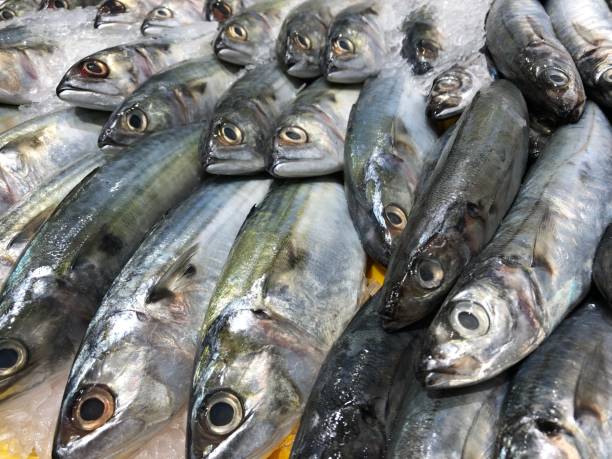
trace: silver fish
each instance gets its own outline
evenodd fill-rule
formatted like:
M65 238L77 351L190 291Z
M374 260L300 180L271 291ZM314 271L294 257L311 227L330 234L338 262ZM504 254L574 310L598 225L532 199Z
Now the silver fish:
M612 130L605 116L594 103L588 102L582 119L576 124L565 126L555 132L529 174L512 208L492 241L463 274L444 303L429 330L429 342L423 357L422 368L426 385L433 387L444 387L468 385L493 377L526 357L546 338L590 290L592 266L598 244L611 218L612 189L609 185L612 163L610 152Z
M99 0L41 0L39 8L42 9L68 9L83 8L97 6L102 2Z
M352 108L359 96L361 86L334 85L327 82L324 78L321 78L300 92L296 98L277 120L271 153L268 159L268 171L273 175L279 177L305 177L331 174L342 170L344 161L343 155L348 119Z
M435 312L469 261L483 249L493 236L517 194L527 163L529 135L526 103L519 90L507 80L500 80L481 90L460 119L424 189L420 194L407 221L405 230L391 259L384 286L385 301L383 311L386 327L397 328L417 321Z
M94 28L106 28L110 27L117 28L117 27L124 28L140 23L144 20L148 12L160 4L164 0L104 0L98 7L97 14L94 21Z
M153 36L162 35L173 29L177 29L186 26L199 23L203 21L201 9L202 2L198 0L164 0L163 3L148 12L141 26L141 31L143 35L151 35Z
M213 54L207 57L182 62L151 77L129 95L108 119L100 135L98 143L100 147L130 145L146 136L159 131L204 120L209 118L219 97L237 79L238 70L218 61Z
M365 256L348 214L342 185L336 181L321 180L276 184L263 203L247 220L235 243L211 301L201 334L201 345L197 359L188 419L188 458L265 458L290 431L298 420L324 358L355 312L365 265Z
M169 214L146 238L116 279L93 319L73 365L62 404L55 436L54 458L82 457L95 458L122 457L141 447L163 428L188 401L193 363L198 343L198 332L216 284L235 237L251 208L263 199L272 180L227 180L211 179L180 206ZM105 407L96 418L91 416L91 404ZM142 364L126 365L128 361Z
M540 111L559 122L576 122L583 112L585 100L584 88L578 71L570 55L556 37L549 17L538 0L496 0L488 15L486 25L486 38L487 46L497 67L503 75L514 82L524 94L526 98L536 111Z
M593 279L595 284L601 293L611 306L612 304L612 226L609 226L601 241L597 250L593 268Z
M7 0L0 2L0 24L4 21L8 21L15 18L23 15L29 13L33 12L37 10L40 2L39 0Z
M224 22L233 16L256 4L259 0L206 0L205 3L204 12L205 16L208 21L216 21L222 23Z
M89 322L110 284L144 238L150 227L168 210L188 195L200 181L200 170L197 164L197 148L198 126L192 126L147 138L84 179L64 200L31 241L10 274L0 295L0 355L12 356L0 362L0 400L21 393L41 383L74 357Z
M425 101L406 68L383 71L378 77L366 82L351 116L344 153L344 174L349 209L367 253L378 262L387 265L393 248L404 229L416 197L418 186L424 176L425 164L440 153L433 148L436 140L436 135L425 116Z

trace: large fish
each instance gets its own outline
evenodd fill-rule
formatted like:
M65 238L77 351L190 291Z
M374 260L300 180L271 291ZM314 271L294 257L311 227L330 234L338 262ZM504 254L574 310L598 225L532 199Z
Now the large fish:
M612 13L604 0L575 0L571 1L557 0L549 0L546 4L546 8L558 37L565 46L575 61L589 96L605 107L612 108Z
M582 118L577 124L563 127L555 132L530 172L512 208L492 241L463 274L444 303L429 330L429 343L424 352L422 367L426 384L437 388L472 384L495 376L524 358L534 350L590 290L593 261L598 244L611 218L612 189L609 185L609 178L612 173L612 157L610 153L612 130L606 117L594 103L589 102Z
M174 31L186 26L200 23L203 21L202 12L202 2L199 0L164 0L161 4L148 12L141 26L142 35L162 35L171 31Z
M423 318L436 310L472 257L479 253L493 236L517 193L526 167L529 141L528 116L526 104L519 90L507 80L500 80L481 90L461 117L438 162L427 185L417 199L397 248L390 262L384 288L385 302L381 312L385 317L385 325L390 328L398 328Z
M270 142L274 129L274 123L282 111L296 96L300 83L287 76L278 65L260 65L246 73L229 88L217 103L209 127L204 130L200 144L200 153L206 172L227 175L256 173L265 169L265 158L270 149Z
M62 404L55 439L54 458L85 457L94 458L123 457L152 439L188 401L193 364L198 342L198 332L216 284L235 237L251 208L263 199L272 180L225 180L211 179L167 217L143 242L114 282L93 319L73 365ZM105 407L94 417L88 414L95 405ZM126 365L126 361L140 364Z
M418 187L423 178L426 164L436 152L433 147L437 137L425 115L425 99L416 87L406 68L383 71L378 77L366 82L351 116L344 153L345 183L350 212L368 254L380 263L387 265L392 250L403 230L414 203Z
M387 332L382 328L378 314L381 296L377 295L364 305L334 345L320 371L305 408L293 447L291 457L295 459L344 458L384 458L388 437L403 395L415 381L412 373L406 370L414 358L417 333L413 330L404 330L394 333Z
M215 53L220 59L238 65L260 64L275 57L275 44L285 18L293 8L300 4L304 0L265 0L255 4L241 13L232 17L223 23L214 42Z
M503 413L499 438L500 452L495 456L501 459L528 458L581 458L604 459L612 456L612 426L609 421L612 408L612 358L609 351L612 346L612 315L607 307L597 301L586 303L574 314L563 322L555 333L522 364L512 382Z
M36 11L38 8L41 0L6 0L1 2L0 3L0 23L4 21L8 21L15 18L23 15L29 13Z
M279 177L304 177L331 174L342 170L344 161L343 154L348 121L352 107L359 97L361 86L334 85L327 82L323 77L300 92L296 98L277 120L267 170L273 175Z
M201 335L201 345L196 363L188 421L188 458L265 458L289 433L299 418L325 356L356 311L365 264L365 256L348 214L342 185L333 179L276 184L263 203L247 220L236 241L210 304Z
M99 142L100 147L129 145L155 132L208 119L218 98L236 79L238 75L236 69L220 62L213 54L204 58L185 61L153 76L140 86L115 110L106 123L100 135Z
M205 18L209 21L216 21L222 23L229 19L231 17L238 14L257 3L259 0L205 0L204 12Z
M98 6L98 10L94 22L94 28L106 28L110 27L117 28L125 28L141 23L152 9L160 5L164 0L105 0Z
M593 279L595 284L601 293L611 306L612 304L612 226L609 226L606 232L600 242L596 255L593 268Z
M486 38L487 46L499 71L519 87L534 110L541 112L558 122L574 122L579 119L584 109L585 97L584 89L580 76L571 56L556 37L549 17L541 4L538 0L496 0L488 15L486 25Z
M40 9L68 9L83 8L97 6L102 2L99 0L43 0L40 3Z
M197 160L197 140L199 127L192 126L147 138L84 179L64 200L31 241L10 274L0 295L0 355L12 357L0 360L0 400L19 393L42 383L51 374L73 359L88 324L103 296L113 280L144 238L150 227L168 210L188 195L200 181L201 172Z
M30 119L0 134L0 213L21 200L25 194L36 188L43 182L86 155L97 151L96 141L105 117L102 113L70 108L53 112Z

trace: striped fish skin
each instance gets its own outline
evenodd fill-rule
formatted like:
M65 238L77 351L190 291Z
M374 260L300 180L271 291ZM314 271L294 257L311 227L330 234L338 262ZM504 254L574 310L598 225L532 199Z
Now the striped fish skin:
M597 250L593 268L593 281L600 292L609 304L612 305L612 226L609 226L601 240Z
M55 438L54 457L77 457L102 458L124 456L135 451L159 432L188 401L193 364L198 342L197 336L216 283L220 275L234 239L251 208L262 200L271 183L270 179L230 180L213 178L208 180L191 196L170 214L148 235L114 282L93 319L73 365L62 404ZM87 432L80 431L87 400L110 403L107 415L101 414ZM126 366L125 362L139 362L143 364Z
M355 313L365 266L365 255L348 214L342 185L336 179L300 181L275 184L261 206L248 218L235 243L214 294L202 329L188 417L188 458L267 457L288 434L298 420L324 358Z
M556 37L551 21L540 2L536 0L496 0L487 16L486 29L486 40L487 46L499 71L519 87L534 110L539 111L550 118L552 122L565 123L578 121L584 109L585 93L581 78L571 56Z
M426 384L431 387L464 386L488 379L525 358L556 328L563 319L587 294L591 286L592 266L598 244L612 217L611 207L612 189L608 186L612 165L609 147L612 142L612 130L606 117L594 103L588 101L584 116L577 124L564 126L555 132L530 172L512 208L490 244L461 276L431 325L429 332L429 343L423 356L422 370Z
M144 238L150 227L167 211L187 196L199 182L201 172L197 162L198 125L150 137L129 149L87 177L70 193L38 232L19 259L0 294L0 354L8 352L13 358L3 362L0 374L0 400L15 395L39 384L73 358L89 322L110 284Z

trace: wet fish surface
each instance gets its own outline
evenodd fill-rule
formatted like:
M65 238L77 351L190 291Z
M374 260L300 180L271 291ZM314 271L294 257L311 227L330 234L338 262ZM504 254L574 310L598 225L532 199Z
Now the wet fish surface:
M593 279L596 286L611 306L612 304L612 226L609 226L601 240L601 241L597 250L593 268Z

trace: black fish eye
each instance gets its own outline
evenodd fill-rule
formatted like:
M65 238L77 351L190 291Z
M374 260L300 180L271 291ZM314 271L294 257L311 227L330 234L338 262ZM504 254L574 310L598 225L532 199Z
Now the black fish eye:
M98 385L92 385L84 388L79 391L72 404L72 421L76 428L88 432L96 430L105 424L114 415L115 407L115 397L106 387Z
M132 108L125 113L124 116L125 123L128 129L135 132L144 132L147 128L148 123L148 119L146 115L143 111L138 108Z
M462 300L455 303L450 314L450 324L455 331L464 337L469 338L476 338L484 335L489 331L490 323L489 315L486 309L481 305L475 302Z
M420 286L426 289L436 289L441 285L444 279L445 275L444 269L439 261L431 258L421 258L416 264L416 280Z
M53 3L53 7L59 9L67 9L68 7L68 5L66 1L64 0L54 0Z
M220 124L217 128L216 133L217 140L223 145L228 146L233 146L241 144L243 140L243 135L241 130L235 125L228 122Z
M309 37L303 35L295 31L292 35L292 39L295 45L299 48L303 50L308 50L312 48L312 43Z
M109 74L109 70L107 66L104 62L94 59L88 59L81 64L81 75L85 77L98 78L106 78Z
M238 24L231 24L227 29L227 34L229 38L235 41L247 41L248 35L246 28Z
M542 79L545 84L554 88L562 88L568 86L570 82L569 76L562 70L557 68L552 67L544 70L542 74Z
M437 56L437 48L438 48L436 44L430 40L423 39L418 42L417 47L417 55L425 59L435 59Z
M304 144L308 142L308 135L305 130L297 126L289 126L282 129L279 134L279 139L281 143L293 145L297 145Z
M98 12L101 14L115 15L125 13L126 11L126 6L121 2L117 0L107 0L98 8Z
M399 232L403 231L406 226L407 222L407 217L405 212L399 207L393 204L390 204L384 207L384 216L385 220L388 224L393 232Z
M199 422L207 434L216 437L225 437L229 435L239 427L243 419L243 411L242 404L236 395L225 390L221 390L210 395L204 402L199 418Z
M8 8L3 8L5 9L0 10L0 18L3 20L8 20L12 19L16 17L16 15L14 11Z
M353 42L349 39L341 36L336 38L332 42L332 48L335 54L339 55L348 54L353 54L355 51L355 47Z
M211 10L213 18L219 22L223 22L232 16L233 12L232 7L228 4L222 1L217 1L212 5Z
M10 339L0 340L0 377L10 376L15 374L22 370L26 366L28 358L28 354L25 346L16 340Z
M154 10L154 16L156 16L163 19L172 18L173 16L173 12L169 8L163 7L159 7Z

